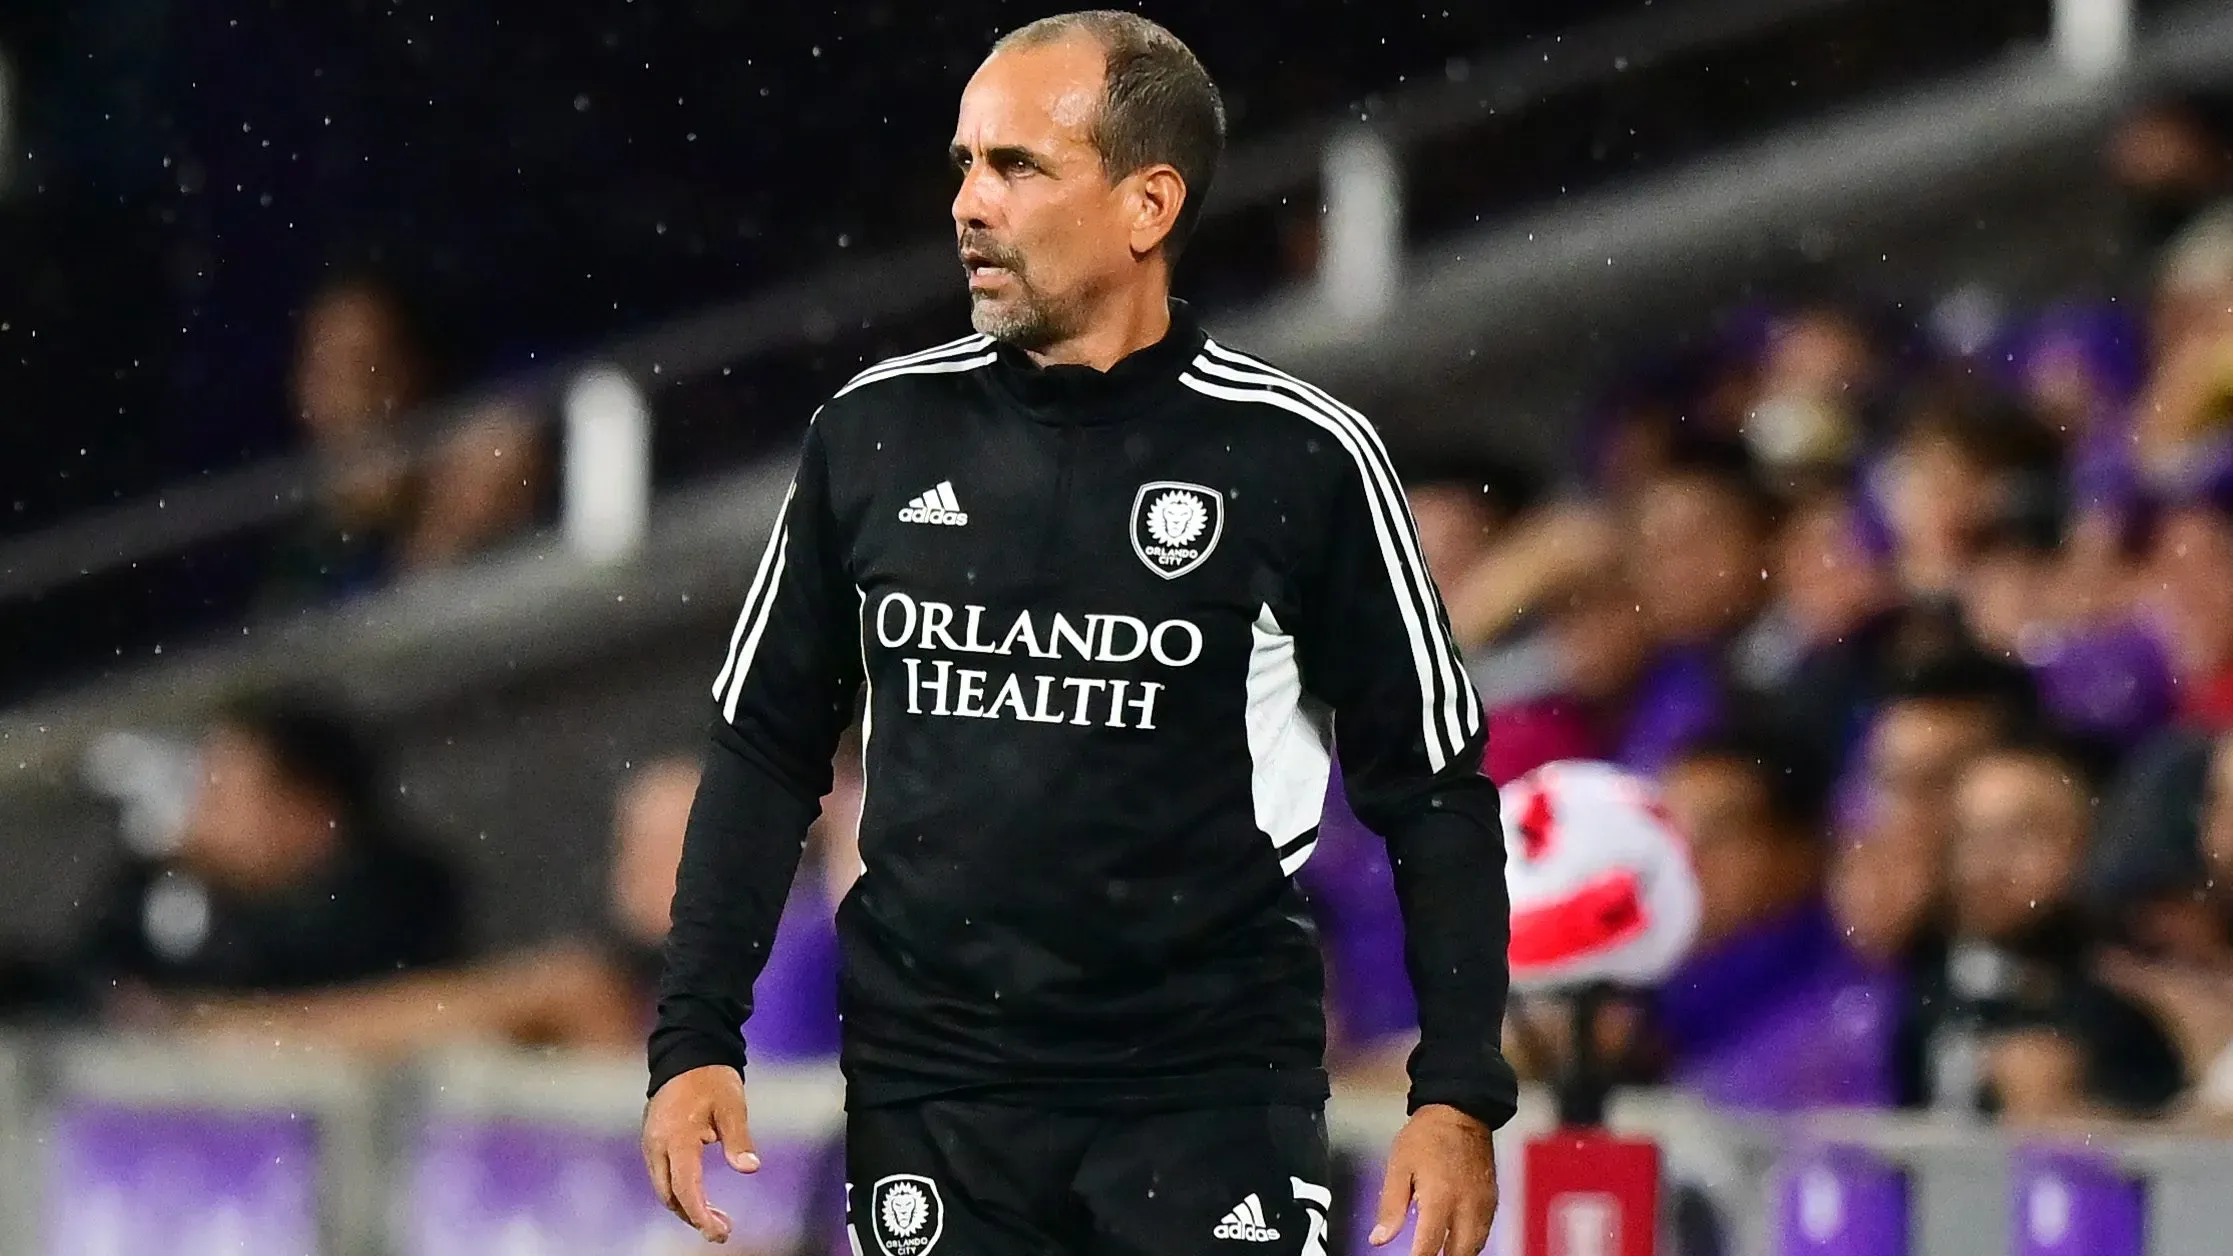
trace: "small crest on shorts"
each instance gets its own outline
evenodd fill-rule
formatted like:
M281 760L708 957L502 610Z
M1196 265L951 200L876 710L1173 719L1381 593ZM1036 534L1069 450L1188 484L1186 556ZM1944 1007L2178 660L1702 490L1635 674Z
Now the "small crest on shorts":
M1184 482L1160 481L1141 485L1131 511L1131 541L1136 554L1152 573L1171 580L1200 566L1212 552L1222 532L1225 506L1221 492L1206 486Z
M928 1256L943 1233L943 1204L936 1183L926 1176L903 1174L884 1177L874 1184L868 1203L869 1222L876 1245L885 1256Z

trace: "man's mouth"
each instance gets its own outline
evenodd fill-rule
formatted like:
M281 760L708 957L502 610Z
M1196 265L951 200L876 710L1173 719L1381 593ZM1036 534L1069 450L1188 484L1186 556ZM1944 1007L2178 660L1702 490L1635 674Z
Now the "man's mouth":
M992 254L972 249L962 249L960 255L966 272L972 283L988 281L1005 274L1012 274L1014 270Z

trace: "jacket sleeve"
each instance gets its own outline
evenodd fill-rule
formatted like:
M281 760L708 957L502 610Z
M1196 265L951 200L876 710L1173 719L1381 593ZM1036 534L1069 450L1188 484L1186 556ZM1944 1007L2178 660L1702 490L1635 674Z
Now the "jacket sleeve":
M742 1067L745 1057L741 1026L751 1012L753 984L765 964L820 799L831 788L831 755L851 715L860 677L858 603L831 508L827 456L820 427L810 427L795 478L765 548L712 691L711 735L681 857L659 989L657 1022L648 1042L650 1093L680 1073L713 1063Z
M1411 1108L1437 1103L1457 1107L1496 1128L1511 1117L1516 1100L1516 1078L1499 1050L1508 989L1509 899L1504 874L1504 846L1495 787L1480 772L1485 735L1480 705L1451 637L1441 600L1424 566L1409 509L1376 436L1353 412L1341 440L1346 467L1331 498L1320 562L1300 581L1301 619L1296 641L1306 689L1333 712L1334 739L1352 809L1388 843L1404 923L1406 966L1418 1004L1421 1039L1409 1060Z

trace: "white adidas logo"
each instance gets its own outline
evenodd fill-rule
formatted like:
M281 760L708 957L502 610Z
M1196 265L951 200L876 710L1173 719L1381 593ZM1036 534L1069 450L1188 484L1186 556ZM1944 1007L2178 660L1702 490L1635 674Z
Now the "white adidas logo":
M1269 1226L1258 1195L1251 1193L1213 1229L1213 1237L1257 1243L1277 1242L1281 1236L1279 1231Z
M954 526L963 526L967 524L969 516L961 510L950 481L942 481L933 489L912 499L908 505L897 513L902 522Z

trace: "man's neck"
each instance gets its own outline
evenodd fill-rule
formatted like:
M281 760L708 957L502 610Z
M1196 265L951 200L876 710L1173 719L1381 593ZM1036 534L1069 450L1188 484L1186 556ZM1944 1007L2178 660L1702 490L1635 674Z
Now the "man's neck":
M1028 353L1039 366L1084 365L1105 373L1121 360L1164 339L1171 327L1168 289L1158 284L1141 286L1131 293L1113 296L1090 318L1084 331L1064 341Z

